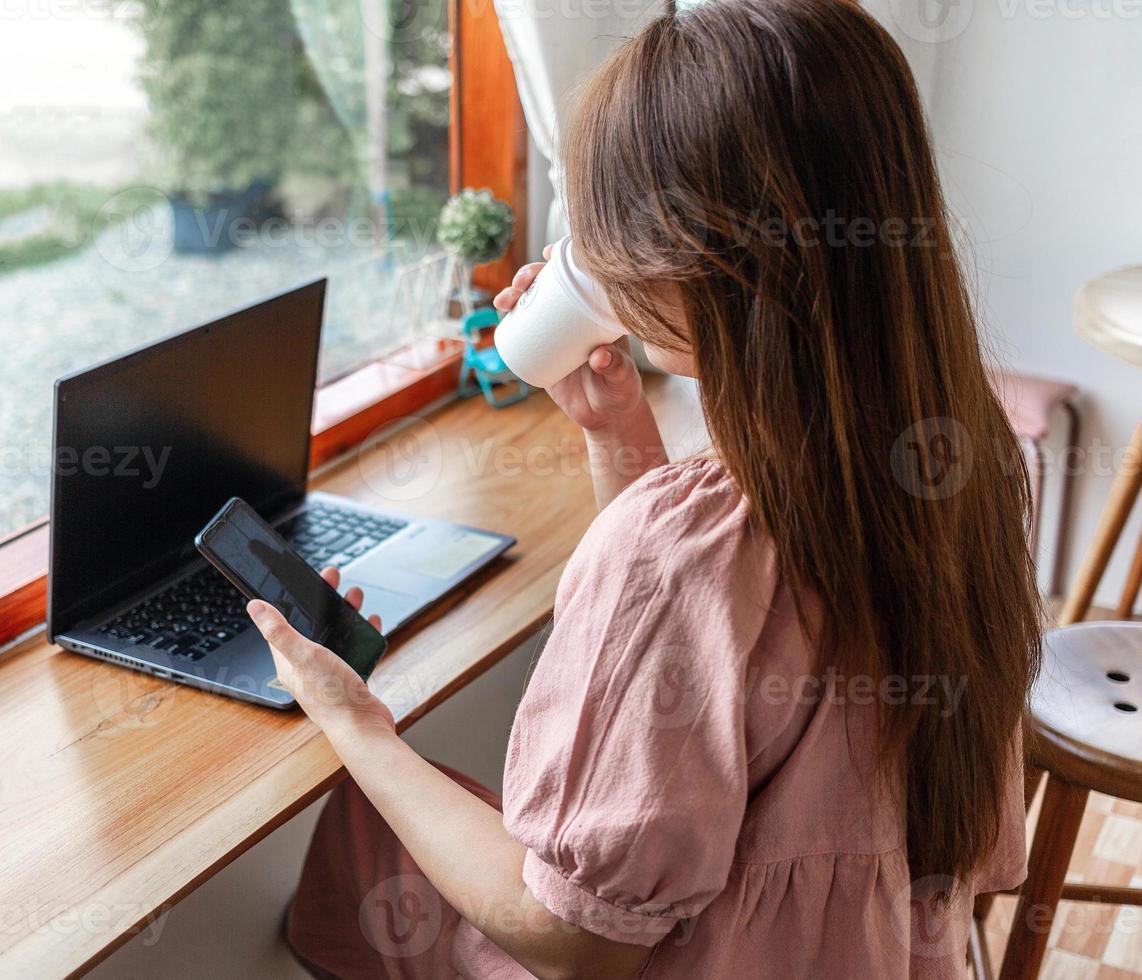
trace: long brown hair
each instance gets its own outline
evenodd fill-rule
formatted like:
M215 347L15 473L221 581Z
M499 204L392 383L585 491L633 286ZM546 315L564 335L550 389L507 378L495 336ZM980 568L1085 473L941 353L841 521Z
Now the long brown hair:
M962 881L995 844L1016 734L1039 658L1040 606L1026 538L1029 488L1022 452L987 379L969 296L956 257L918 94L901 51L874 19L846 0L721 0L657 20L616 52L589 82L564 142L569 217L578 260L605 286L619 316L634 334L655 345L694 351L703 406L716 451L774 544L783 578L797 594L814 593L825 611L817 639L822 658L850 676L948 678L956 683L930 691L938 703L880 707L882 760L904 773L910 866L914 878L943 874ZM684 330L663 309L667 294L680 298Z

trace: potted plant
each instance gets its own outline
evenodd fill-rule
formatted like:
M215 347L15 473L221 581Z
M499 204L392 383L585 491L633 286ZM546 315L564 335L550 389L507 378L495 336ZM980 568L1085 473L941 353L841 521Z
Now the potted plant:
M460 303L465 314L471 312L474 306L471 278L473 266L495 260L503 254L511 240L513 228L513 216L511 208L506 202L494 198L490 191L467 188L448 200L441 210L436 239L459 261Z
M149 132L164 156L165 179L175 220L175 250L195 252L226 250L233 245L232 222L256 213L276 186L284 170L297 121L299 101L299 43L289 3L272 0L145 0L149 15L142 19L146 44L142 82L150 104Z

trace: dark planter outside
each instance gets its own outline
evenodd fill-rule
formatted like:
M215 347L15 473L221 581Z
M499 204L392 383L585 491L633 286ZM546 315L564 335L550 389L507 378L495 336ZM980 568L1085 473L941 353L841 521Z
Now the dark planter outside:
M205 206L194 202L184 195L176 193L169 196L174 225L174 251L181 254L220 254L235 247L239 237L233 230L234 223L257 212L271 189L270 181L259 180L252 183L244 190L219 192L210 196Z

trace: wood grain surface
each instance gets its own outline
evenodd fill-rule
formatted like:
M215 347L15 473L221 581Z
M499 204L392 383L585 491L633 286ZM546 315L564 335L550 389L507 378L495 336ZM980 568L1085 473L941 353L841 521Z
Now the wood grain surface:
M89 968L219 869L334 785L343 771L324 738L300 712L279 712L182 687L54 648L40 635L0 657L0 977L64 977ZM508 556L402 632L370 682L394 710L402 729L492 665L550 619L555 589L564 564L595 512L583 436L540 392L519 405L496 412L479 399L456 403L383 439L374 438L315 478L314 487L391 509L435 515L516 535L520 542ZM656 376L647 383L673 457L699 450L706 439L690 384Z

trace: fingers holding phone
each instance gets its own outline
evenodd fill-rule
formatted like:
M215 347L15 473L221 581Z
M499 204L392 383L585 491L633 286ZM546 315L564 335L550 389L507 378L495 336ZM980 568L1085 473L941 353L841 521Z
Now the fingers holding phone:
M346 662L329 649L304 637L294 629L277 609L262 600L251 600L246 609L269 646L280 682L294 697L309 717L325 731L353 724L363 717L395 732L395 722L390 711L369 689L365 681Z
M360 612L364 599L363 589L353 585L344 595L345 601L355 610ZM335 590L339 590L341 579L339 570L333 567L327 567L320 573L323 579ZM375 614L369 616L367 620L378 632L384 632L381 617Z
M344 707L378 710L390 721L391 715L370 692L365 681L388 646L376 617L366 621L359 612L364 595L356 588L344 599L337 591L341 576L331 568L320 574L309 566L287 541L246 502L233 497L195 538L198 549L250 601L247 610L269 645L280 682L320 725L330 723Z

